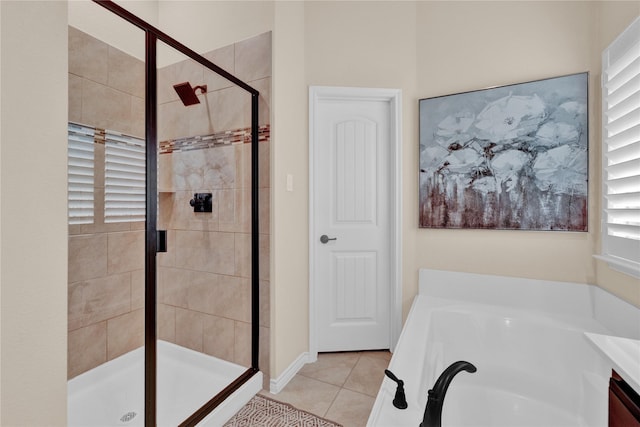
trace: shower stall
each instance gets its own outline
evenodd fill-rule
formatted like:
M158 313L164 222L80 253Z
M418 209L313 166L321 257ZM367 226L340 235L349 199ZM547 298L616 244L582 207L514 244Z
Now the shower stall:
M109 14L109 30L125 36L126 44L112 43L98 30L69 26L69 324L68 328L69 426L139 425L156 426L221 425L263 387L263 370L268 367L269 306L268 301L269 100L271 75L270 53L271 37L269 32L200 55L111 1L97 1L90 6ZM261 62L256 66L256 51Z

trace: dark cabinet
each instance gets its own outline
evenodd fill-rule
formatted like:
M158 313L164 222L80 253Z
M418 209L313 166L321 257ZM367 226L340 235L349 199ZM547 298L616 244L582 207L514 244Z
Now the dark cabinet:
M640 396L613 370L609 385L609 427L640 427Z

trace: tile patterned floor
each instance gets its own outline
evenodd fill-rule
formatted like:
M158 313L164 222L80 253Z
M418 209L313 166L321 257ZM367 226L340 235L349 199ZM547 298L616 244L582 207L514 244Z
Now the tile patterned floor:
M263 390L261 393L274 399L291 404L298 408L339 423L347 427L354 427L365 426L379 388L384 376L384 371L387 367L392 355L387 351L364 351L362 352L327 353L319 353L317 362L305 365L281 392L275 395Z

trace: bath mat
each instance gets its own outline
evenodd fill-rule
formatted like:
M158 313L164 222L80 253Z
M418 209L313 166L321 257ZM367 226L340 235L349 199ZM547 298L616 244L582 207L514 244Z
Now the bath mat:
M342 427L341 425L296 408L291 405L274 400L261 395L256 395L230 420L223 427L286 427L293 426L316 427Z

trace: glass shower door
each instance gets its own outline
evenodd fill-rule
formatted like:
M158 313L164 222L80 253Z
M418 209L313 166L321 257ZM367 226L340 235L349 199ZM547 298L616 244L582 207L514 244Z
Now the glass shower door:
M176 425L190 417L252 367L251 287L252 264L251 217L251 95L197 62L160 43L158 77L158 228L167 232L167 251L157 255L157 311L158 389L157 412L159 425ZM233 66L233 52L221 50L210 53L210 58L221 61L220 66Z

